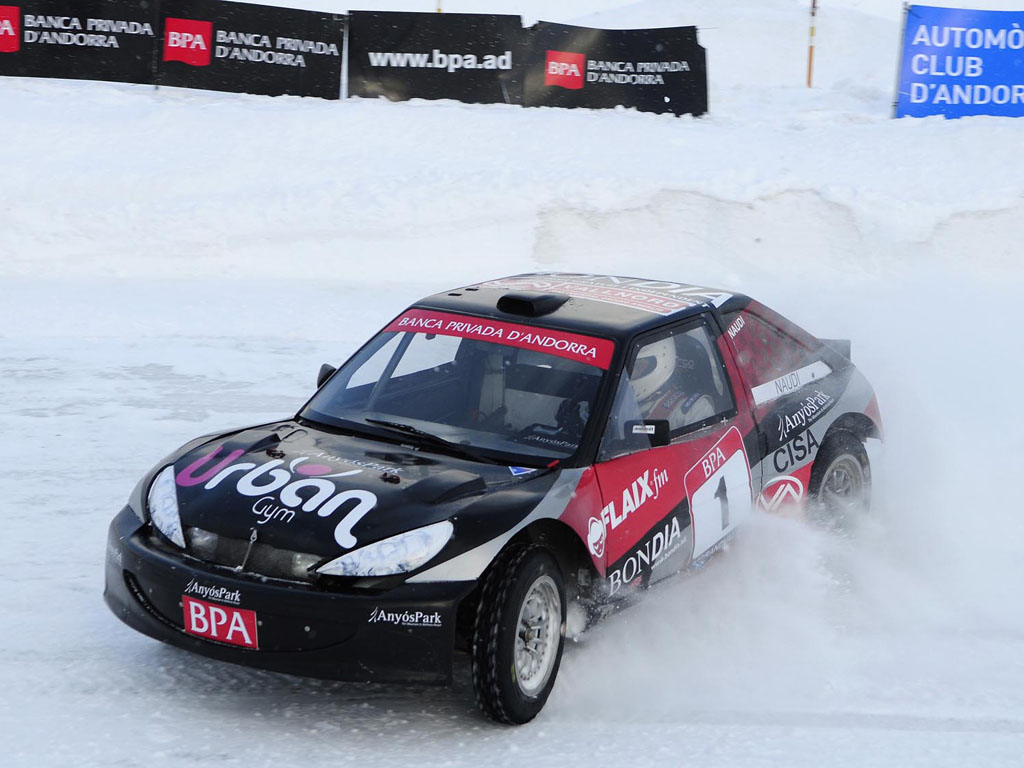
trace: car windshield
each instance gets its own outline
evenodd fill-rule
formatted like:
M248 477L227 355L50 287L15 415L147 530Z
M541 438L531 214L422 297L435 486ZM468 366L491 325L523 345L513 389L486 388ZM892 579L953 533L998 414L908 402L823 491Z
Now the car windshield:
M409 310L386 328L332 376L299 415L310 420L376 435L386 433L409 443L462 453L481 459L538 468L573 456L579 448L615 347L611 341L558 331L426 310Z

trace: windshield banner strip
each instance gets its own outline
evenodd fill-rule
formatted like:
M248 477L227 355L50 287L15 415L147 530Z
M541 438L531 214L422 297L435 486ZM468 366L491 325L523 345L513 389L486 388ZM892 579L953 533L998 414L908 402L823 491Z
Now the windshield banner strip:
M437 334L491 342L545 353L598 367L607 370L610 366L615 344L609 340L543 328L506 323L489 319L425 310L408 310L383 330L387 332L405 331Z

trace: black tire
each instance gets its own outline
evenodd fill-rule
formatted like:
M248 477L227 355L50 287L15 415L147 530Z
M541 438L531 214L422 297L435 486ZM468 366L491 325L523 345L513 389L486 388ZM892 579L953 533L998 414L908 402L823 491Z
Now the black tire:
M866 513L870 509L871 473L868 456L861 441L853 434L845 430L834 433L828 437L815 459L810 480L811 514L814 521L831 528L842 530L856 522L857 517Z
M547 549L536 545L514 544L502 551L485 574L474 626L472 650L472 676L478 704L486 715L499 723L522 724L533 719L543 707L554 685L564 645L566 607L564 583L557 561ZM548 609L544 621L537 607ZM528 628L521 626L525 611Z

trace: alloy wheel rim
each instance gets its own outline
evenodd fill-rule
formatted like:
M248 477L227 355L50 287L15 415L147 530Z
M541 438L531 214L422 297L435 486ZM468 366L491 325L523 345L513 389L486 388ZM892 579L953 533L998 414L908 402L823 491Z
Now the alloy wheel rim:
M546 685L554 668L562 622L561 602L558 590L552 578L547 575L541 575L531 585L521 605L516 628L514 652L514 669L518 686L525 696L536 696Z
M865 486L865 476L863 467L855 456L847 454L837 457L829 466L822 484L822 499L826 507L834 511L845 511L854 509L863 502L863 498Z

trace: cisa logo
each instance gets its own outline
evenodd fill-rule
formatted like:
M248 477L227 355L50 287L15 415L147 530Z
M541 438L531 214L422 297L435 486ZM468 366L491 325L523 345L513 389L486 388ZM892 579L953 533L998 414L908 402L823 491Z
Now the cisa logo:
M165 23L165 36L163 61L178 61L193 66L209 66L211 59L213 32L213 22L173 18L166 18Z
M586 65L586 59L585 54L548 50L547 55L545 73L545 86L557 86L572 90L582 89L584 85L584 73Z
M209 491L231 476L237 494L250 497L265 497L257 504L263 504L265 509L253 510L266 516L266 505L276 499L288 510L276 508L272 517L279 517L284 512L298 508L305 512L316 512L319 517L328 517L344 506L347 510L335 529L335 540L342 547L349 549L356 547L357 539L352 533L352 527L377 505L377 495L367 490L338 490L332 479L360 474L364 470L356 469L337 473L328 465L306 463L309 457L294 458L285 470L283 460L275 459L259 465L251 462L236 462L245 452L236 448L220 458L223 445L202 456L176 474L176 485L183 487L201 485Z
M0 53L10 53L20 51L20 7L14 6L0 6Z

